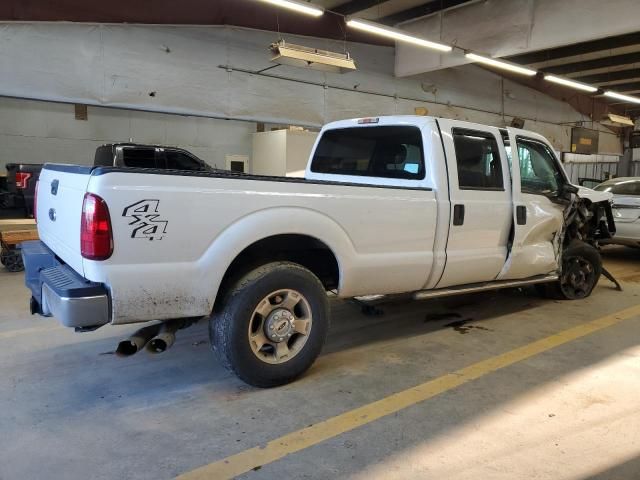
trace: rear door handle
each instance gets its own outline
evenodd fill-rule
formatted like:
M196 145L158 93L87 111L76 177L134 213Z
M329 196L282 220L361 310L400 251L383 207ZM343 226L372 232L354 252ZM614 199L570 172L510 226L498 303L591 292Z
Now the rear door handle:
M517 206L516 209L516 220L518 225L526 225L527 221L527 213L526 206Z
M454 205L453 218L453 225L455 226L459 226L464 224L465 212L465 206L461 204L456 204L458 205Z

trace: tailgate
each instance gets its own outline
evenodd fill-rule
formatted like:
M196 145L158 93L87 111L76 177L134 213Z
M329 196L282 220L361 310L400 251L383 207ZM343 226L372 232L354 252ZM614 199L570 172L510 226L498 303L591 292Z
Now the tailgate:
M80 243L81 216L84 197L90 177L91 167L59 165L46 165L42 171L39 179L37 199L37 224L39 237L53 252L78 273L84 275Z

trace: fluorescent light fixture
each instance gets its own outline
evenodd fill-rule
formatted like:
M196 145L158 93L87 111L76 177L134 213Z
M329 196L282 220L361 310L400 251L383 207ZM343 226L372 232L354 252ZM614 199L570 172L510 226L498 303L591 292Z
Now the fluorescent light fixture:
M347 21L347 25L350 27L396 40L402 42L437 50L444 52L450 52L453 48L450 46L434 42L415 36L409 34L401 30L385 26L364 20L358 19L351 19Z
M270 48L274 55L271 60L275 63L326 71L337 73L343 73L357 69L354 61L350 56L348 52L343 53L339 53L287 43L283 39L275 43L271 44Z
M636 103L640 104L640 98L621 94L611 91L605 91L605 96L626 102L632 103Z
M294 0L260 0L260 1L291 10L301 13L309 15L318 17L324 14L324 10L309 3L302 2Z
M533 76L537 74L537 72L533 70L529 69L510 63L493 59L472 53L468 53L464 56L470 60L513 72L529 76Z
M615 126L619 127L621 125L634 127L634 121L629 117L610 113L605 116L601 122L602 124L607 125Z
M545 75L545 80L565 86L576 89L593 93L593 92L597 92L598 88L582 83L570 80L552 75Z

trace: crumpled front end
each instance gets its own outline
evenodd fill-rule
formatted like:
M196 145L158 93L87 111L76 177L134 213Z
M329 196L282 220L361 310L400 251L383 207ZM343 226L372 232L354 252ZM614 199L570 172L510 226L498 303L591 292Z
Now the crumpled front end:
M581 187L579 191L565 211L565 229L563 243L566 247L572 240L580 240L597 248L599 241L610 239L615 234L616 230L612 209L612 202L613 196L607 192L599 192Z

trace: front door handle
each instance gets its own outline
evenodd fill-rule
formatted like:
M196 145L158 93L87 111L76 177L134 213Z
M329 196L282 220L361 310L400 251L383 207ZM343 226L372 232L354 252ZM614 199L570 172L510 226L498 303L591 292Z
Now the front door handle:
M459 226L464 224L465 212L465 206L461 204L456 204L458 205L454 205L453 218L453 225L455 226Z

